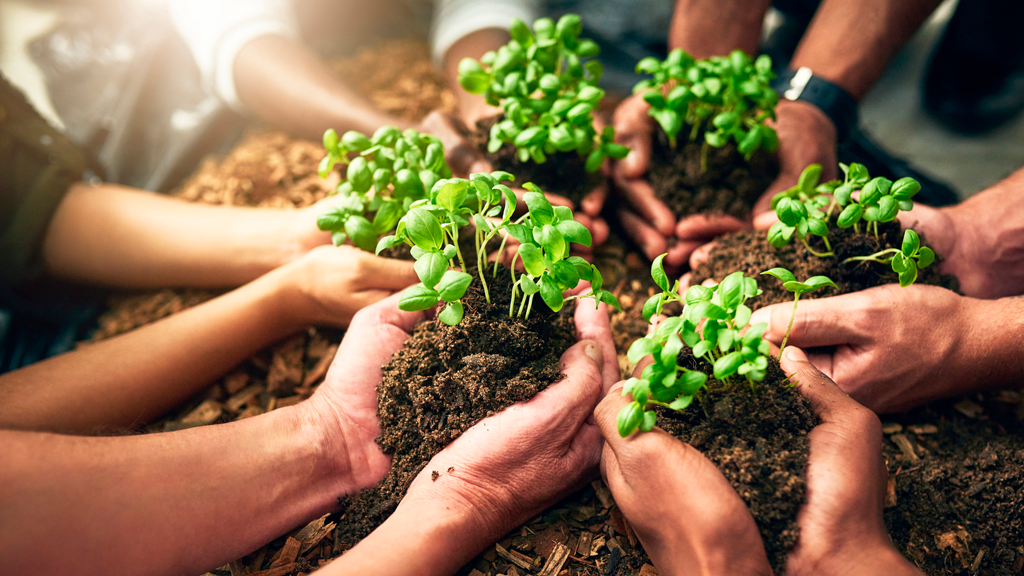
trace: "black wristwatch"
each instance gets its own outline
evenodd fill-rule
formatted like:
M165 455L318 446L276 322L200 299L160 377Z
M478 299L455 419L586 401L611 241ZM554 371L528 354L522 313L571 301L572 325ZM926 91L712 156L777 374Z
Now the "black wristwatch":
M836 128L838 144L848 140L858 125L858 106L856 101L844 88L817 76L807 67L802 67L796 70L788 69L781 73L773 82L773 88L778 92L780 99L795 101L804 101L814 105L830 118Z

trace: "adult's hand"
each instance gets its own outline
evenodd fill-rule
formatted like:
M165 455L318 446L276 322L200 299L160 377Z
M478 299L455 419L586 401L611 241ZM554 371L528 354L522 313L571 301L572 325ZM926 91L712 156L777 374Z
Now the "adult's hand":
M415 325L429 316L427 312L404 312L397 307L400 296L396 294L358 312L353 319L323 382L309 401L297 405L309 414L310 421L315 422L327 444L333 447L342 468L348 472L352 481L351 493L359 489L371 486L385 476L390 465L390 457L384 455L374 440L380 433L378 415L377 385L382 379L381 369L409 338Z
M756 216L770 210L771 200L774 195L797 184L801 173L808 165L816 163L822 166L821 181L828 181L837 178L838 163L836 150L837 142L836 130L830 119L817 107L809 103L798 101L781 100L776 108L776 119L772 124L777 132L779 140L778 156L780 172L777 178L757 202L752 213Z
M550 386L528 402L512 406L476 424L434 457L417 477L394 514L380 528L328 568L324 573L353 573L363 567L374 566L373 572L390 574L409 573L414 565L419 573L450 574L480 550L594 476L601 454L601 435L590 414L618 372L611 340L606 308L596 310L585 301L577 307L576 322L581 340L562 355L561 366L567 378ZM440 548L436 543L443 540L449 544ZM433 471L443 472L435 481Z
M800 391L809 401L820 422L809 434L810 455L807 473L807 500L798 516L800 536L787 561L787 573L794 575L871 575L875 574L916 575L921 574L894 549L888 537L882 518L887 474L881 455L882 428L876 415L852 399L809 362L802 350L788 346L782 360L783 371L792 376Z
M985 328L991 318L1008 318L1005 301L1001 312L994 311L997 304L963 297L943 288L921 285L902 288L896 285L884 285L859 292L834 297L800 301L788 343L801 348L835 347L830 353L815 353L810 356L817 367L860 403L880 413L906 410L931 400L998 383L1006 378L997 365L984 362L985 354L1007 348L1006 343L993 342L999 330ZM763 308L755 312L750 321L769 323L764 336L776 345L781 343L790 320L793 305L784 303ZM1012 332L1004 326L999 338L1012 338Z
M616 501L661 574L771 574L764 548L752 517L739 496L717 468L696 449L674 438L659 428L622 438L618 433L616 421L619 410L628 403L618 384L598 406L594 414L606 441L601 463L602 474Z

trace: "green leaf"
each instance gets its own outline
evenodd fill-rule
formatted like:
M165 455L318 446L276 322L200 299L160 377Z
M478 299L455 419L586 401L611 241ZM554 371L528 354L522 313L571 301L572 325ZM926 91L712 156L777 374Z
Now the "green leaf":
M722 282L717 291L723 307L727 309L735 309L737 305L741 303L743 298L743 273L739 271L729 274Z
M838 286L829 278L824 276L814 276L806 280L805 283L812 290L816 290L825 286L829 286L838 290Z
M752 314L752 310L744 304L739 304L736 309L735 326L740 327L746 326L749 321Z
M596 290L596 300L600 303L604 303L620 311L622 310L621 306L618 300L612 292L605 290Z
M782 281L783 283L796 281L795 276L788 270L784 268L777 267L761 273L763 275L767 274L775 277Z
M662 365L674 367L676 365L677 359L684 345L677 333L671 334L659 353L657 359Z
M521 275L518 281L521 289L526 296L528 296L539 292L540 288L536 282L528 276L524 275Z
M912 229L906 229L904 235L904 237L902 242L901 251L904 256L909 258L917 252L920 246L920 240L918 234Z
M899 273L899 282L901 287L905 287L911 285L917 280L918 270L916 263L912 260L907 260L908 268L903 272Z
M450 212L456 212L462 205L468 194L469 188L469 184L466 180L460 179L453 179L445 183L438 192L435 200L436 204L444 208Z
M819 164L811 164L804 169L799 178L798 187L808 195L812 195L820 179L822 171L822 166Z
M590 232L586 227L579 223L572 220L562 220L555 225L555 229L559 232L566 241L575 243L589 247L592 243L592 237Z
M785 289L791 292L798 293L804 293L813 290L811 286L805 283L794 281L789 282L785 282L783 285Z
M348 212L338 208L333 208L317 216L317 225L320 230L327 231L331 231L340 229L344 226L344 222L349 216Z
M417 173L409 169L401 169L395 175L394 196L397 198L405 198L405 197L418 199L424 197L426 188Z
M677 381L677 388L681 390L684 395L692 395L699 391L704 385L707 379L707 375L701 372L692 370L684 369L682 372L682 378Z
M427 252L419 259L414 263L414 268L423 285L431 289L435 288L445 273L448 269L448 261L440 252Z
M827 237L828 233L828 225L823 221L816 218L808 218L807 221L808 231L812 234L819 237Z
M562 308L564 301L561 289L550 275L544 274L541 279L540 286L540 292L541 296L544 301L552 311L557 312Z
M695 285L688 288L685 295L685 302L687 305L696 304L702 302L709 302L714 295L714 291L705 286L699 285ZM667 277L666 279L666 287L662 289L668 292L667 281Z
M543 194L539 192L528 192L523 196L529 210L530 216L533 220L536 226L540 226L544 224L551 224L554 219L554 211L552 206Z
M736 373L739 367L744 361L740 352L731 352L718 359L714 364L714 368L713 372L715 378L721 381Z
M909 265L910 259L901 253L897 253L892 259L890 263L892 270L898 274L901 274L905 272L909 269Z
M458 71L458 83L468 92L474 94L482 94L487 90L491 82L491 75L485 72L478 62L470 58L465 58L459 62Z
M360 156L352 160L348 166L346 179L351 184L354 191L361 194L367 192L371 187L373 183L373 174L366 159Z
M643 410L638 403L634 401L621 408L617 416L617 425L618 431L621 437L626 437L636 430L640 423L643 417Z
M372 252L376 246L377 240L377 235L372 224L366 218L356 215L351 215L345 223L345 231L356 247L368 252Z
M640 360L654 352L658 347L658 343L648 338L642 338L635 341L630 347L627 354L627 357L632 364L637 364Z
M655 258L651 266L651 275L656 284L664 291L669 291L670 287L670 282L664 269L663 261L667 255L667 253Z
M767 237L768 240L771 245L776 248L780 248L788 244L796 228L787 225L780 221L773 223L768 232Z
M415 311L426 310L437 304L439 299L439 293L420 284L407 289L402 295L399 302L399 309L406 311Z
M447 302L453 302L462 298L472 280L472 276L464 272L453 270L447 270L443 275L436 287L441 299Z
M444 309L437 317L444 323L450 326L454 326L461 322L464 312L462 303L459 301L449 302Z
M863 207L858 203L851 203L841 212L837 220L837 225L841 228L848 228L859 222L863 214Z
M347 234L342 231L333 231L332 234L332 244L337 247L343 244L347 239Z
M435 217L427 210L420 208L414 208L409 211L403 219L406 224L406 232L414 244L424 250L429 251L439 249L444 243L443 234L440 225Z
M928 266L935 261L935 255L932 249L928 247L921 247L919 251L918 258L918 268L924 268Z
M669 404L669 408L676 411L680 411L685 409L692 403L694 396L692 395L685 395L681 396Z
M350 130L344 134L341 140L342 144L349 150L353 150L362 152L368 149L372 146L371 140L363 134L354 130Z
M656 412L652 411L646 411L643 413L643 417L639 425L640 431L644 432L648 432L653 429L654 425L656 424L657 416Z
M606 153L602 147L598 147L591 151L587 158L584 168L586 172L593 173L598 171L606 158Z
M881 222L889 222L893 220L897 217L899 210L898 202L891 196L884 196L880 198L878 206L878 220Z
M776 214L781 222L789 226L795 226L808 215L806 207L800 202L791 198L785 197L778 202L776 209Z
M693 353L696 358L701 358L707 354L715 345L711 342L706 340L702 340L693 347Z
M642 310L643 317L649 324L652 317L660 311L664 297L663 293L652 295L645 303Z
M398 202L389 200L382 203L375 215L373 221L374 232L379 235L387 232L393 230L400 217L401 208Z
M544 272L546 268L542 252L535 244L525 243L520 245L518 252L519 256L522 260L527 273L534 277L540 277Z
M921 190L921 185L914 179L910 177L905 177L896 181L892 186L890 193L892 197L899 201L909 200Z

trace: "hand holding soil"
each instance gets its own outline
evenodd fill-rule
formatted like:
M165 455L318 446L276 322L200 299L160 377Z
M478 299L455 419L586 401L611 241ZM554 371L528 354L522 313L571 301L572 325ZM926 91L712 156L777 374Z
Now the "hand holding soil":
M882 514L885 497L887 472L881 456L882 433L879 418L844 393L808 361L802 350L790 346L783 355L782 366L797 384L801 393L809 400L820 422L809 435L811 453L807 473L807 500L799 515L800 536L787 561L787 573L793 576L808 575L850 574L867 575L879 574L908 575L921 573L894 549L886 532Z
M389 519L324 572L331 574L336 567L347 573L385 573L407 571L409 566L424 567L423 573L452 573L491 542L587 481L595 474L601 451L601 435L590 415L604 392L607 360L616 358L608 336L605 344L583 339L565 352L560 362L567 378L550 386L526 403L514 405L476 424L431 459L411 485L400 505ZM586 326L590 321L578 314L577 321ZM602 320L595 314L592 319L599 324Z
M310 400L302 404L313 414L312 421L317 422L327 442L340 447L339 464L348 469L352 484L346 493L350 494L374 484L384 477L390 465L390 457L385 456L375 441L380 432L377 410L378 401L376 387L383 377L381 368L406 341L417 322L427 317L426 312L405 312L398 309L398 302L400 295L396 295L359 311L354 318L323 383Z
M782 99L776 107L776 119L772 124L777 132L779 139L778 157L779 163L779 175L756 203L753 210L754 217L770 210L772 197L777 193L795 185L804 169L812 164L822 165L821 181L828 181L837 178L836 130L831 121L819 108L807 103Z
M850 294L800 302L789 339L792 345L806 349L824 347L831 352L810 353L812 362L853 398L876 412L885 413L906 410L931 400L997 384L991 371L984 375L976 370L984 349L997 350L1005 346L986 346L988 330L970 330L971 325L992 314L980 312L979 308L996 304L963 297L940 287L916 285L903 288L890 284ZM755 312L750 322L768 322L765 338L777 345L781 342L792 313L792 306L787 303L765 307Z
M697 450L660 429L623 438L617 430L616 416L628 400L621 395L621 382L598 405L595 415L606 442L601 462L602 474L616 501L661 574L771 574L764 548L750 512L721 472Z

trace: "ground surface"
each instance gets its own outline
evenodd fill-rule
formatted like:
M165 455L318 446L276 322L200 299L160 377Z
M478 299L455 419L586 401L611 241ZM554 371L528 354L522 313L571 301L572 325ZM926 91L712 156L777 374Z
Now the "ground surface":
M930 574L1018 574L1024 564L1024 527L1022 523L1024 484L1021 472L1024 461L1024 395L1014 392L996 392L935 404L907 414L882 417L886 427L885 452L890 471L890 490L885 516L897 546ZM656 573L602 481L597 481L517 528L459 572L473 575L651 575ZM173 430L246 418L307 399L322 381L343 332L313 327L257 354L175 412L147 427L145 431ZM274 132L253 132L225 159L208 161L177 193L186 200L210 203L261 206L305 206L324 196L328 188L314 175L322 152L319 144L292 140ZM257 551L212 572L217 575L291 576L309 573L340 553L346 514L331 514L285 535ZM622 352L647 329L638 311L654 289L645 263L615 236L597 252L597 262L626 311L613 314L612 327L617 348ZM216 294L199 291L163 290L118 297L101 319L97 339L127 331L202 302ZM416 95L444 103L445 97L434 73L416 72L419 89L383 74L376 85L363 83L359 88L384 107L413 98L407 107L419 114L429 109ZM381 62L426 63L424 47L400 42L341 64L369 71L386 68ZM620 354L620 367L628 374L628 362Z

